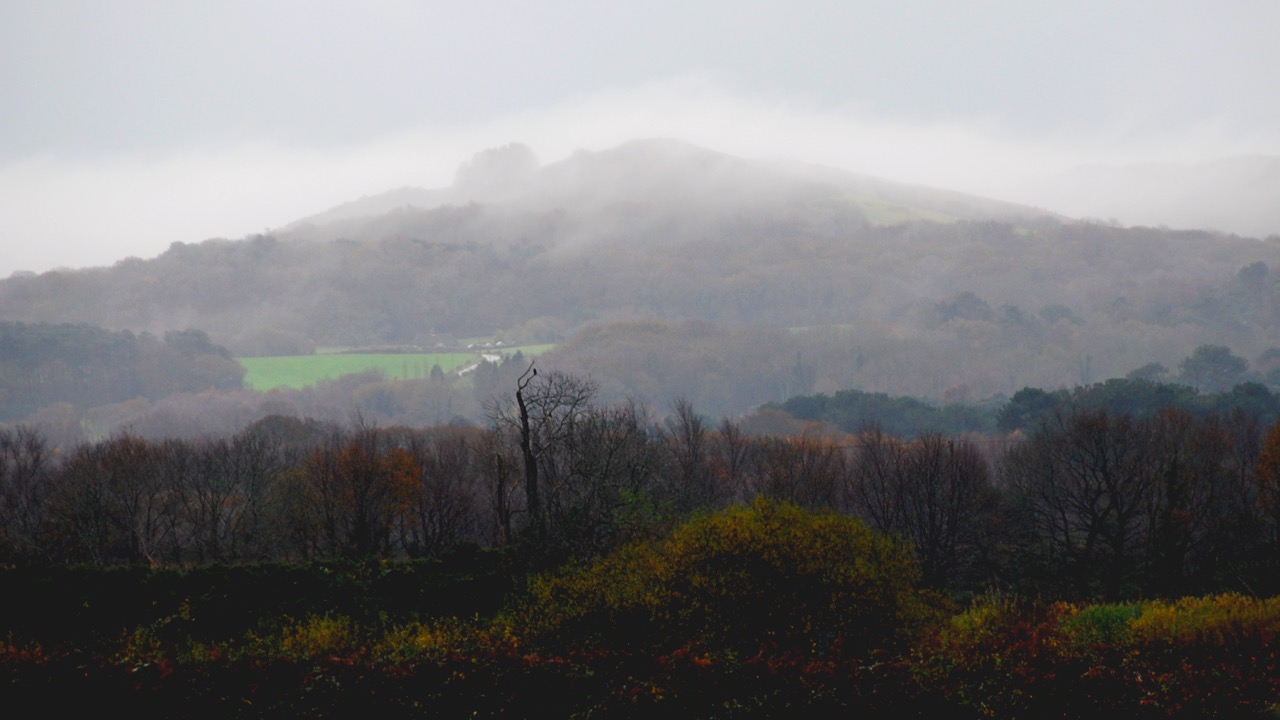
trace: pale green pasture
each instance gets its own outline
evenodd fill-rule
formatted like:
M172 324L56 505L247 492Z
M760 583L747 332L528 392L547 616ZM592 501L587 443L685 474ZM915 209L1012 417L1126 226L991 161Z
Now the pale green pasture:
M334 353L298 356L254 357L239 358L239 362L246 368L245 386L254 390L263 391L278 388L301 388L319 381L372 370L380 371L389 379L419 379L427 377L437 363L446 374L478 359L477 355L464 353L420 354L360 354Z
M435 364L439 364L442 371L448 374L479 361L481 353L377 354L346 353L330 352L311 355L237 358L246 369L244 384L249 389L263 391L279 388L302 388L324 380L336 379L342 376L374 370L381 371L387 379L410 380L427 378ZM518 351L530 358L552 349L554 345L544 344L483 350L484 354L508 357Z

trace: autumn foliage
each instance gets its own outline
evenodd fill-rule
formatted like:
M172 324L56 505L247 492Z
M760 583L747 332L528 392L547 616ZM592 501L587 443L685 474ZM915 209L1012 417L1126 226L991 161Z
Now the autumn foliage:
M447 567L406 576L397 563L230 573L214 584L203 573L184 578L159 570L118 577L96 570L75 580L87 594L93 584L135 582L170 599L147 604L168 609L144 619L141 608L117 607L120 632L81 637L57 627L0 641L0 699L12 706L40 706L57 715L88 694L134 717L318 718L370 713L389 718L545 716L631 718L662 716L756 718L802 713L804 717L1213 718L1269 717L1280 699L1275 640L1280 627L1280 601L1232 594L1111 604L1042 603L994 594L962 608L949 607L921 588L913 558L902 544L846 516L762 499L691 520L655 542L627 544L596 560L537 575L498 612L443 609L439 596L462 591ZM309 582L308 602L248 610L265 587L297 587ZM421 593L420 613L396 601L409 591ZM100 594L89 593L85 604L98 606Z
M602 559L535 579L528 595L507 619L534 642L554 647L593 641L617 651L670 652L684 646L737 658L767 652L827 653L836 650L861 657L900 648L928 616L929 607L917 586L918 570L908 547L874 531L855 518L828 512L807 512L792 504L758 498L754 502L692 520L658 543L628 545Z

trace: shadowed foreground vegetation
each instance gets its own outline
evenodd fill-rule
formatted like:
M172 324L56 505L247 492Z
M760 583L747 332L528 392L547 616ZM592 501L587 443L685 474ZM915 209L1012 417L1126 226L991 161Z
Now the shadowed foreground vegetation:
M88 699L135 717L348 717L357 712L382 718L543 717L944 717L948 718L1265 717L1280 696L1273 636L1280 627L1280 602L1232 594L1118 604L1036 603L989 595L962 607L923 587L910 548L851 517L759 499L695 518L656 540L628 543L601 557L530 576L503 593L501 576L518 565L518 553L420 563L359 563L325 566L177 571L107 570L28 577L28 587L75 582L82 608L68 609L68 622L85 616L113 583L133 600L97 617L92 626L31 628L7 611L8 640L0 644L0 694L7 705L69 712Z
M1280 434L1271 393L1243 387L1215 398L1138 380L1106 384L1085 395L1023 391L997 416L1001 433L897 436L872 423L847 433L863 394L814 399L817 422L794 435L753 434L732 419L712 426L684 400L659 421L640 403L603 404L590 378L526 365L513 397L492 398L488 426L384 427L358 420L352 427L276 415L229 437L151 440L127 434L71 447L58 446L27 425L0 433L0 702L61 715L80 711L85 698L135 717L649 717L1186 717L1267 717L1280 699L1274 638L1280 619Z

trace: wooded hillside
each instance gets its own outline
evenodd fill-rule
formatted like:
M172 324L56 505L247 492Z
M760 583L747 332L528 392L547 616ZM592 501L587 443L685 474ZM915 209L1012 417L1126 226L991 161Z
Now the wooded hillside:
M479 335L516 343L561 343L543 362L596 378L609 399L633 396L662 408L683 394L711 415L734 415L797 395L857 389L954 403L1006 398L1023 387L1068 388L1149 369L1174 371L1200 345L1218 345L1246 361L1251 379L1275 384L1279 365L1280 241L1164 228L1124 228L933 189L903 186L821 168L748 161L669 141L638 142L540 167L520 145L486 151L461 170L454 187L366 199L261 236L175 244L157 258L122 260L113 266L15 276L0 281L0 316L13 322L80 323L155 335L195 328L237 356L293 354L324 346L398 345L428 348ZM475 419L488 387L476 381L437 395L431 421L458 415Z

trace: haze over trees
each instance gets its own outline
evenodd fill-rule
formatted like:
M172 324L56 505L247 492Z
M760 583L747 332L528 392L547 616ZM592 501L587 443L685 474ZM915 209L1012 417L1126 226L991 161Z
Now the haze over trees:
M308 353L319 347L389 346L435 348L477 335L517 343L557 343L541 364L591 377L611 402L630 397L661 407L682 396L710 416L733 416L796 396L856 391L918 398L930 404L999 403L1025 386L1054 391L1135 373L1215 393L1245 380L1275 387L1279 381L1280 245L1277 240L1073 220L1044 211L940 190L895 184L819 167L744 160L669 140L644 140L542 166L529 148L515 144L483 151L459 170L454 186L432 190L407 188L353 202L257 237L175 244L155 259L130 258L107 267L17 275L0 281L0 309L8 322L87 325L141 337L198 331L234 356ZM272 398L238 393L233 380L202 386L174 384L172 401L147 390L123 399L85 395L68 404L10 406L9 417L76 423L97 406L95 427L145 427L162 404L170 426L229 432L272 411L340 419L357 410L386 422L414 424L483 419L485 401L512 371L490 366L469 378L400 383L365 376Z
M47 406L74 402L86 408L139 398L157 400L177 393L240 389L245 369L223 347L213 344L202 330L168 330L161 339L144 332L139 336L127 330L111 331L87 325L0 322L0 422L20 420Z

